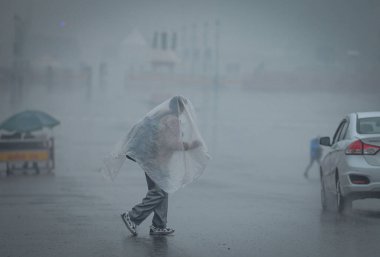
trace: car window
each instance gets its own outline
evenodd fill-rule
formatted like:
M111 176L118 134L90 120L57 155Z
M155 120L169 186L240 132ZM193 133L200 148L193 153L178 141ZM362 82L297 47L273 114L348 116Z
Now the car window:
M346 121L345 119L344 124L341 131L339 136L338 141L340 141L344 139L345 139L347 133L348 125L349 124L347 120Z
M370 118L364 118L358 119L357 132L360 134L380 134L380 117L372 117Z
M338 140L340 134L344 125L345 121L342 121L339 125L335 133L333 138L332 145L334 145Z

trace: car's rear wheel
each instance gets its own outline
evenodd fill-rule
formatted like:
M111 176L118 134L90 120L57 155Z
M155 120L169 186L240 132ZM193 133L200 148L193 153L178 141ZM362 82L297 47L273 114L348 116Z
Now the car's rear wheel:
M337 178L336 181L336 201L337 211L340 213L344 211L352 208L352 200L347 197L342 196L341 187L340 181L338 176Z
M339 213L343 211L344 209L344 202L345 200L341 193L340 181L339 178L337 178L336 183L336 202L337 210Z
M320 176L321 190L321 200L322 210L325 211L327 210L327 205L326 192L324 182L322 175L322 172Z

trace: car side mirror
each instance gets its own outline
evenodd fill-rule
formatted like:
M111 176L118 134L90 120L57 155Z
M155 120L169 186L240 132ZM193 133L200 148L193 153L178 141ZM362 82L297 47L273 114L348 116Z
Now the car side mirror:
M331 146L330 139L329 137L321 137L319 143L321 144L319 145L327 146Z

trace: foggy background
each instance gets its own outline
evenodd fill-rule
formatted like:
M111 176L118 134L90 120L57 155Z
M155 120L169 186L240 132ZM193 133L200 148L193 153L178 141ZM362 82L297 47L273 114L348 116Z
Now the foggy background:
M124 211L147 192L142 172L136 165L126 162L116 182L107 185L98 173L103 158L118 140L122 139L134 123L156 105L172 96L180 94L190 99L195 107L199 126L212 158L208 167L199 180L175 194L171 199L169 219L180 232L176 238L168 240L169 248L181 249L190 256L208 253L208 246L217 248L214 256L248 256L253 246L263 256L283 255L296 256L339 256L342 250L350 257L376 249L376 244L355 244L357 239L370 231L368 241L377 236L378 220L362 221L361 217L354 222L369 225L361 228L319 217L320 209L318 168L314 166L308 182L301 176L309 161L309 140L318 135L331 137L343 116L351 112L380 110L379 94L380 48L380 1L373 0L205 1L178 1L16 0L0 0L0 122L17 112L29 109L45 111L62 122L54 129L56 166L55 179L1 178L0 192L11 206L15 195L25 191L38 198L30 202L21 197L22 204L32 204L28 218L2 224L8 232L0 235L7 239L14 237L4 253L33 253L37 256L63 249L62 256L76 255L75 247L64 249L61 239L83 250L89 245L97 245L89 256L109 254L110 249L128 250L121 233L113 234L120 229L109 216ZM36 250L32 243L36 234L41 241L53 239L49 249ZM220 232L220 224L230 224L239 229L228 235ZM0 214L8 219L20 211L16 204ZM53 214L42 221L53 225L42 228L33 218ZM23 233L26 239L23 247L18 247L16 238ZM379 210L379 202L374 200L368 207ZM306 240L306 249L298 247L301 240ZM328 239L336 239L340 244L329 244ZM50 199L45 192L58 194ZM89 209L95 215L88 221ZM342 230L346 237L337 239ZM205 232L196 231L200 227L206 227ZM138 247L141 242L127 242ZM21 222L24 226L10 226ZM72 232L80 238L71 238ZM231 222L230 217L239 217ZM63 228L62 235L56 232Z
M357 1L353 0L315 1L304 0L278 1L168 1L89 1L37 1L3 1L1 3L1 26L0 56L2 73L2 84L9 82L9 71L16 65L23 69L23 76L36 82L43 79L43 74L50 65L53 69L54 75L74 80L79 69L89 66L95 84L102 62L110 76L120 81L135 75L146 79L154 72L171 70L171 78L185 79L191 77L191 84L200 85L193 80L202 78L209 79L218 72L224 86L278 88L294 87L301 88L375 88L378 70L380 37L379 24L379 3L375 0ZM166 63L171 69L156 63ZM201 84L211 84L207 81Z
M179 94L189 97L196 107L201 129L213 155L221 153L247 158L247 162L251 161L257 148L252 149L258 137L268 136L268 144L274 144L276 137L283 141L277 145L284 148L288 141L295 140L306 157L309 138L318 134L331 135L344 114L355 111L373 110L377 108L378 87L380 55L380 4L375 0L357 1L159 1L37 1L2 1L0 8L0 86L1 90L0 115L1 120L23 109L41 109L62 120L62 136L66 139L75 138L76 130L86 129L90 143L101 141L110 145L124 134L135 120L167 98ZM300 130L291 135L283 133L297 126ZM110 133L108 126L119 129L118 133ZM231 144L239 146L231 151ZM106 152L105 146L97 151Z

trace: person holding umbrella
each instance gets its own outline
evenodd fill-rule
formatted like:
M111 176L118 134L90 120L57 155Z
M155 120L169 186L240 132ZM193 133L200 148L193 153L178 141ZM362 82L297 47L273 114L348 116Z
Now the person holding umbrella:
M2 143L0 145L0 152L3 160L6 160L6 171L7 175L10 175L15 165L11 164L12 161L23 162L22 168L25 174L31 161L33 167L37 174L41 171L38 162L44 162L46 163L45 167L50 171L54 168L54 149L53 138L45 139L47 138L37 138L31 133L46 128L52 128L60 124L60 122L45 112L33 110L34 111L29 110L14 114L0 124L0 130L14 133L11 135L1 134ZM14 152L8 149L12 149L22 153L15 155Z

